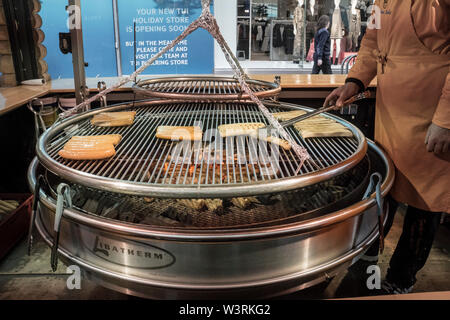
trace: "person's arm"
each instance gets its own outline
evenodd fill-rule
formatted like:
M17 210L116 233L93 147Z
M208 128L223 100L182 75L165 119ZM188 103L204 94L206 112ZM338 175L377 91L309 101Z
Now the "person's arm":
M426 138L425 143L429 152L433 152L437 154L442 153L447 153L450 149L450 69L449 71L442 92L439 103L433 117L432 122L428 130Z
M447 76L445 84L443 88L439 103L434 115L432 122L437 125L446 129L450 129L450 69Z
M338 108L342 106L344 101L356 94L365 90L376 75L377 73L377 58L374 53L377 48L378 50L377 39L377 28L369 29L368 27L366 34L365 34L361 43L361 47L357 57L356 62L349 72L345 85L333 91L325 100L324 106L328 106L335 103ZM379 0L375 2L378 4Z

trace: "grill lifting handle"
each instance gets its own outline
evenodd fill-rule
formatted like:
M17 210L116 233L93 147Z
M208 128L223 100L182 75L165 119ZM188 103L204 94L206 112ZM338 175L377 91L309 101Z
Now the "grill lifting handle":
M363 200L368 199L371 193L375 190L375 195L377 206L378 226L379 230L380 252L381 254L384 250L384 238L383 215L383 200L381 192L382 177L380 173L375 173L371 175L369 185L364 195ZM376 183L375 184L375 179L378 179Z
M54 234L53 245L51 255L51 266L54 273L57 270L58 262L58 249L60 233L60 229L61 221L65 207L72 208L72 202L71 193L70 187L66 184L63 183L58 186L57 191L58 195L57 198L57 202L55 215L54 226Z
M34 196L32 210L28 234L27 249L28 256L32 255L31 254L32 249L34 240L33 238L33 234L36 216L38 208L40 197L40 191L45 182L44 176L40 175L39 176L36 183L34 191Z

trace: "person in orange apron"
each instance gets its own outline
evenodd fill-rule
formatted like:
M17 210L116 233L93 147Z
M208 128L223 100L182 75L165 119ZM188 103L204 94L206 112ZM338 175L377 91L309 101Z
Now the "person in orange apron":
M377 88L375 130L375 139L386 151L394 162L396 169L396 179L388 201L391 213L396 211L398 201L408 205L404 221L403 232L392 257L383 287L387 292L398 293L410 292L416 281L416 274L424 265L427 259L440 221L441 213L450 213L450 75L450 0L377 0L371 17L368 22L368 30L362 42L356 63L351 70L344 86L333 91L327 98L324 105L335 103L337 107L342 106L344 100L365 89L376 75L377 77ZM377 261L378 248L376 244L366 254L368 260ZM386 227L388 232L393 219L392 213Z

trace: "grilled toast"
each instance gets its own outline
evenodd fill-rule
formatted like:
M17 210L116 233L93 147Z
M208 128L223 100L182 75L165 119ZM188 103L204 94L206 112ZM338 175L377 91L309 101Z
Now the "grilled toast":
M193 141L197 141L202 140L203 134L202 129L197 126L159 126L156 133L156 137L162 139L178 141L182 140Z
M103 127L109 127L128 126L133 124L135 119L136 111L130 111L128 112L105 112L95 115L91 121L91 124L96 126Z

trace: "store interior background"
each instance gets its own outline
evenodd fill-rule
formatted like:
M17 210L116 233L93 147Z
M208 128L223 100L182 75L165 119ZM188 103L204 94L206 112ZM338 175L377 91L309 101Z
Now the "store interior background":
M333 73L341 73L341 65L343 58L357 53L362 38L366 31L367 12L372 1L368 0L236 0L224 1L216 0L214 4L217 19L223 33L231 48L236 48L236 55L245 69L250 73L311 73L313 63L311 59L312 49L310 50L312 40L317 29L317 21L321 15L329 15L331 22L331 52ZM227 73L231 71L219 47L215 46L215 73Z
M362 37L365 31L365 23L371 0L213 0L211 8L218 22L223 36L238 58L242 66L249 74L258 74L311 73L313 64L311 60L312 53L309 49L316 30L319 17L325 14L331 18L331 47L335 62L332 66L333 73L340 74L342 57L356 54ZM88 1L82 0L81 5L83 25L83 35L85 59L89 64L86 68L87 78L98 78L115 77L130 74L133 68L130 64L134 58L132 43L134 34L127 29L132 28L134 19L148 19L156 16L137 14L139 8L151 8L165 2L137 0L130 1L118 0L118 17L113 17L112 1L106 0ZM68 32L67 21L66 2L58 0L46 0L42 5L41 13L43 24L41 28L45 35L42 43L47 49L45 61L48 65L48 72L52 80L73 78L70 55L62 54L59 48L59 32ZM190 44L189 49L190 61L188 66L175 68L150 66L144 73L156 75L191 74L231 74L232 71L217 43L203 30L198 30L188 37ZM173 40L180 32L153 32L137 32L137 42L141 41L162 39ZM193 21L198 15L199 0L192 0L189 20ZM182 1L167 1L171 7L182 7L187 3ZM159 25L149 22L138 22L137 27L153 27ZM115 21L117 22L119 38L115 38ZM344 38L344 29L348 29L350 35Z

